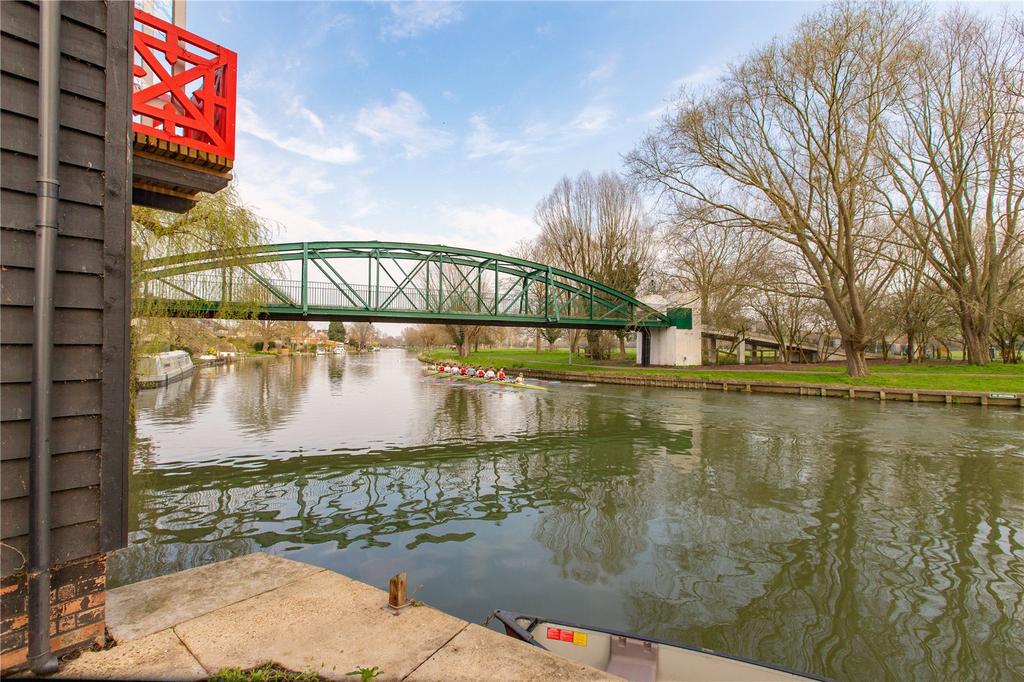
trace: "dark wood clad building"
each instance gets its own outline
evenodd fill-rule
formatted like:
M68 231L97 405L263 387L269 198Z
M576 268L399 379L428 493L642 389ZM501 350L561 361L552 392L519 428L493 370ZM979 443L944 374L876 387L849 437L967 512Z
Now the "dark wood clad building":
M105 553L126 543L130 225L131 179L130 165L132 4L128 2L64 2L61 9L60 45L59 222L56 255L54 330L51 519L52 536L51 645L57 654L104 639ZM0 381L0 503L2 507L2 621L0 625L2 668L5 672L25 665L28 626L25 564L28 554L31 403L38 122L39 10L33 2L7 1L0 3L0 111Z

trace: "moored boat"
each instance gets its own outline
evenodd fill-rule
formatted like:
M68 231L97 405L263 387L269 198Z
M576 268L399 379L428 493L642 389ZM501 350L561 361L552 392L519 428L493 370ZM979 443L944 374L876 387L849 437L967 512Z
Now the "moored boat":
M142 388L148 388L162 386L186 378L193 373L195 366L190 356L187 352L179 350L159 353L140 357L136 369L137 387Z
M670 680L676 682L770 682L819 680L827 682L825 678L703 648L690 646L608 629L499 610L491 614L504 626L506 634L564 657L634 682L657 682Z

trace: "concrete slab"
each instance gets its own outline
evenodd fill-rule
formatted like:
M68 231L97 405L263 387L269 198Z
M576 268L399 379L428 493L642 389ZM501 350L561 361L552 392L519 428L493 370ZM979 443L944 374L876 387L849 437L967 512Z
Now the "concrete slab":
M139 639L121 644L108 650L83 653L77 658L65 663L58 674L53 677L72 679L147 680L203 680L209 675L169 628Z
M470 624L410 675L406 682L433 682L437 680L473 682L520 680L614 680L621 682L621 678L563 658L478 625Z
M295 671L309 670L328 678L352 680L345 674L358 668L377 666L383 673L378 680L399 680L405 677L467 626L466 622L429 607L409 607L398 617L383 609L388 599L385 592L333 572L324 571L247 600L233 604L176 626L175 632L209 673L228 667L250 668L270 661Z
M131 641L166 629L172 626L320 572L325 569L261 553L257 553L199 567L117 588L108 592L106 599L106 624L111 635L119 642Z

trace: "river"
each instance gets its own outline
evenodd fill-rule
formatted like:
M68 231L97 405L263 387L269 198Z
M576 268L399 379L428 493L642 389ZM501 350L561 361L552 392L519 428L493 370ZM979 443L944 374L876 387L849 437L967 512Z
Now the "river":
M539 392L423 378L413 355L387 350L367 355L269 358L198 370L192 380L139 392L130 494L130 546L109 559L109 585L114 586L260 550L322 566L383 588L395 572L407 571L417 599L476 623L498 607L631 631L747 656L843 680L996 680L1024 678L1024 410L903 404L561 383Z

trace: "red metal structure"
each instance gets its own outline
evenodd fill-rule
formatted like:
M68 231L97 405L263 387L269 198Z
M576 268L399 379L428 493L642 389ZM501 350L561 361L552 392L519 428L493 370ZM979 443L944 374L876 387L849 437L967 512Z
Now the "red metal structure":
M187 148L199 150L230 161L234 159L237 61L236 53L173 24L136 9L134 13L134 59L133 63L134 89L132 107L134 132Z

